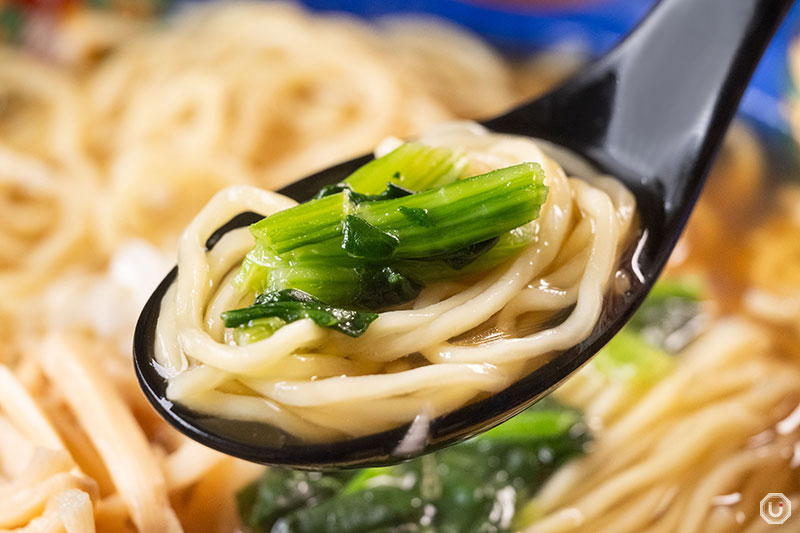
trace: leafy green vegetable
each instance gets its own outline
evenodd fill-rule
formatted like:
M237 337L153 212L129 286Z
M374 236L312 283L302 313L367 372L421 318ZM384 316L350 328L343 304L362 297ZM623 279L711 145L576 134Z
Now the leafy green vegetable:
M499 236L491 239L477 243L443 256L443 261L452 268L456 270L461 270L497 245L499 241Z
M426 531L440 533L507 532L513 517L513 507L517 508L543 484L561 464L583 452L589 437L580 412L547 398L500 426L467 442L395 466L363 469L355 472L334 492L299 505L282 507L283 514L270 513L271 522L260 521L255 530L290 533L303 532L377 532ZM254 499L252 486L244 489L239 497L245 501ZM283 476L280 469L270 468L264 477ZM252 514L252 504L240 511L246 521ZM278 499L272 494L268 502ZM509 509L508 501L516 504Z
M346 192L353 203L358 204L364 202L385 200L399 198L414 194L414 192L390 182L386 184L386 189L379 194L375 195L364 194L355 192L349 184L345 183L341 183L325 186L311 199L317 199L343 192Z
M319 326L328 327L345 334L354 337L360 336L379 315L372 313L334 307L323 303L307 293L294 289L289 289L280 291L268 293L257 296L254 303L249 307L222 312L222 317L226 327L234 327L245 325L252 327L253 321L268 317L277 317L287 323L310 317Z
M377 309L394 306L413 300L421 291L422 285L397 271L392 267L388 266L383 268L366 269L361 272L360 286L361 290L354 302L359 306L369 309Z
M564 434L581 422L582 416L578 410L564 408L550 401L542 400L536 407L525 411L516 416L508 423L502 424L482 434L479 438L502 442L525 442L532 435L537 435L541 437L556 437Z
M420 260L413 259L398 261L397 266L399 270L423 284L456 279L488 271L512 259L534 240L535 232L531 224L526 224L503 234L495 240L491 239L446 255Z
M397 237L399 243L392 257L423 258L453 252L498 236L537 218L541 207L546 199L548 190L543 183L544 175L540 165L533 163L524 163L458 181L437 189L427 190L411 196L385 201L365 203L358 206L357 214L371 224ZM428 226L418 225L416 221L409 220L400 208L425 209Z
M263 276L259 276L260 283L258 293L264 293L275 292L292 288L308 293L317 299L330 305L345 307L355 305L361 290L359 284L362 278L361 270L358 266L318 263L292 265L282 265L269 269Z
M260 479L241 490L236 497L238 511L243 523L257 531L268 531L280 517L302 506L311 505L340 492L349 474L324 474L317 472L306 472L280 468L270 468Z
M344 183L325 187L310 201L267 217L251 226L251 231L257 240L269 242L276 252L281 253L304 244L312 244L340 235L346 214L351 214L356 206L363 202L399 198L412 192L444 185L461 178L468 162L465 157L450 150L430 147L417 143L405 143L385 156L374 160L358 169L346 179Z
M533 240L533 231L528 222L537 217L548 192L540 165L526 163L461 180L466 159L448 150L410 143L354 172L345 182L323 188L314 199L261 220L249 228L257 243L245 257L236 282L260 295L284 294L283 299L264 301L259 299L250 307L225 312L223 319L237 329L236 342L252 342L269 337L282 322L255 323L251 321L272 317L288 322L309 317L318 324L352 335L360 335L374 318L360 311L378 311L406 303L416 297L426 283L459 278L489 270L512 257ZM296 289L315 301L286 301L286 290ZM415 194L404 186L426 189Z
M268 338L273 335L276 331L286 324L286 322L277 317L269 317L250 320L247 324L242 324L234 329L234 340L238 346L247 344Z
M408 207L400 206L397 210L413 224L419 226L428 228L433 226L426 209L415 207Z
M363 219L353 215L347 215L345 220L343 234L343 241L342 245L347 254L353 257L374 260L380 260L390 258L399 243L398 239L393 235L380 230Z
M353 493L340 495L336 498L325 501L316 506L310 506L299 509L279 519L271 529L271 533L370 533L376 528L418 522L423 513L423 508L420 500L410 491L395 486L380 486Z
M651 384L667 374L675 365L670 355L676 353L700 332L702 313L700 302L704 288L695 278L660 279L634 316L591 361L589 367L599 371L612 379L638 385Z
M251 231L256 239L278 253L284 252L337 237L356 223L352 215L370 225L358 224L358 231L351 229L350 233L356 235L367 231L367 239L381 248L372 255L366 254L363 246L350 250L345 241L345 251L356 257L386 258L391 257L425 258L433 255L450 253L497 236L536 219L549 191L543 183L544 176L541 167L534 163L525 163L450 183L442 187L395 199L354 204L347 193L326 196L274 214L251 226ZM421 225L418 218L407 214L424 212L426 223ZM389 239L396 241L389 254ZM373 226L383 234L381 238L369 226Z
M442 186L462 178L468 163L464 155L447 149L431 147L416 142L404 143L393 151L364 165L349 176L344 183L357 193L367 195L381 194L389 184L413 191L419 191Z
M355 211L355 205L351 201L348 194L344 192L309 201L276 213L261 220L250 226L250 231L257 241L268 245L275 252L282 253L302 246L332 239L341 235L345 217Z
M309 294L321 301L333 306L350 307L363 310L375 310L388 308L410 301L418 295L423 285L391 266L383 267L379 264L361 263L348 256L336 258L316 258L310 253L307 259L294 262L275 257L271 267L263 267L253 261L250 257L246 258L238 278L239 282L260 294L280 291L289 288L294 288Z
M592 362L595 368L615 379L636 384L645 384L654 382L673 368L674 362L668 354L659 348L647 343L641 336L630 328L623 328L601 351Z
M538 215L548 193L541 166L530 162L463 179L467 158L450 150L410 142L362 167L341 183L325 187L310 201L271 215L249 227L256 242L243 262L236 283L260 295L252 306L223 313L226 325L236 328L236 342L252 342L269 337L281 324L305 318L352 336L361 335L375 316L362 311L381 311L413 300L426 283L456 279L485 272L514 256L533 240L534 230L530 224ZM290 294L305 294L302 298L289 298Z
M341 493L346 495L358 492L367 489L374 478L387 475L387 479L397 479L393 476L396 471L394 467L390 466L388 467L382 467L364 468L356 471L356 473L344 486Z
M692 340L702 328L703 316L701 304L705 290L701 280L695 277L661 278L655 285L642 305L626 326L639 334L648 343L667 352L677 352Z

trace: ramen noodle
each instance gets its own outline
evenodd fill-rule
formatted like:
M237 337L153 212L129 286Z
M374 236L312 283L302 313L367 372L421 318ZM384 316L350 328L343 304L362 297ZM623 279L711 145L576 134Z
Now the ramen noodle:
M450 123L433 128L419 138L423 144L466 152L470 176L523 162L536 162L543 166L549 196L535 222L532 243L504 265L472 282L430 284L407 308L383 312L356 340L325 331L308 319L283 326L272 337L244 346L230 346L218 313L237 307L250 293L233 280L246 251L254 245L247 228L231 232L210 252L203 245L213 231L241 211L252 211L267 215L293 205L293 201L273 193L239 187L222 190L200 213L181 236L177 282L162 304L156 338L157 360L169 380L166 397L200 411L231 419L267 422L307 439L324 440L334 435L359 436L393 427L424 412L431 416L441 415L482 394L498 391L522 375L531 360L577 344L591 333L602 309L604 295L617 266L619 254L632 228L636 206L631 194L611 178L596 178L591 182L569 177L528 138L491 133L474 123ZM574 310L560 324L521 335L523 314L538 313L538 321L549 322L574 305ZM498 338L471 346L447 341L469 331L493 328ZM226 393L233 383L245 386L255 394ZM422 353L425 363L409 362L410 354ZM385 142L377 157L388 151Z
M435 32L425 23L392 22L383 29L338 16L313 16L283 3L225 3L194 7L158 24L122 22L113 33L96 25L109 17L73 8L53 29L56 38L35 48L55 59L54 63L18 49L0 49L0 340L0 529L31 531L236 531L240 526L233 494L264 469L206 449L175 432L153 412L138 388L129 356L133 324L147 296L174 263L177 237L217 191L234 184L275 190L312 171L368 151L389 135L406 139L448 119L487 117L530 95L524 88L550 78L553 71L520 74L498 55L456 27ZM715 201L721 194L704 196L670 265L671 272L695 274L706 280L717 307L706 332L675 356L673 369L647 387L600 377L588 366L558 393L562 400L582 407L596 438L585 456L564 466L528 504L527 521L518 526L536 531L779 531L760 520L757 503L768 492L783 492L798 506L796 416L790 416L800 400L798 334L793 312L800 286L785 259L797 256L799 188L790 182L769 194L779 199L771 210L758 209L752 198L768 197L764 154L754 134L740 128L730 136L709 184L724 192L733 180L750 191L750 203ZM468 98L464 87L480 82L481 100Z

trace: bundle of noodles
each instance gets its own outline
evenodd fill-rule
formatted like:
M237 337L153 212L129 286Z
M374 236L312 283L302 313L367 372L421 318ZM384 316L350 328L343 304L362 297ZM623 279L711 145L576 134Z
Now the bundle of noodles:
M62 517L66 531L137 531L172 532L184 530L231 531L237 522L233 500L217 501L218 490L232 492L255 474L257 467L211 451L167 429L149 407L131 377L130 361L112 353L114 348L78 333L54 332L42 340L29 344L24 362L17 368L17 378L3 366L0 375L4 389L2 404L12 422L31 435L27 444L3 425L4 451L8 451L9 468L20 468L30 456L32 473L11 472L11 482L1 487L13 494L20 490L18 499L4 500L16 514L3 521L3 527L30 526ZM66 502L81 502L81 524L72 527L63 518ZM42 531L60 531L58 527L45 526ZM76 488L86 492L85 496L75 495ZM67 488L69 493L59 496Z
M6 366L0 364L0 385L3 391L0 401L0 431L4 437L0 441L0 470L5 481L0 486L0 528L8 529L26 525L41 531L69 530L74 531L91 531L94 527L94 517L92 501L98 498L98 485L80 470L57 432L33 398Z
M542 164L549 193L538 219L527 228L535 235L517 256L477 279L428 285L409 308L381 313L362 336L354 339L324 329L307 318L284 326L271 337L241 347L231 342L219 314L253 298L252 292L234 281L245 253L254 245L247 228L230 232L209 252L203 245L214 230L240 211L253 211L268 215L295 204L288 198L254 188L237 187L220 192L185 230L179 248L179 273L177 281L164 298L157 330L156 353L170 380L167 396L192 408L229 419L263 421L313 441L362 435L396 426L419 415L436 416L452 410L485 393L497 392L543 361L553 351L573 346L589 335L598 318L622 248L632 227L635 210L633 195L611 178L572 179L530 139L490 133L473 123L451 123L434 128L420 138L421 143L465 153L470 165L468 176L526 161Z
M800 402L800 370L777 356L766 331L739 318L719 321L710 330L678 355L674 370L633 403L624 394L615 399L618 405L598 411L597 404L608 404L608 388L595 388L584 370L558 391L559 398L586 407L598 436L589 454L561 469L528 506L528 514L538 518L525 533L582 532L590 523L592 531L617 533L631 531L704 533L734 531L760 531L766 524L758 516L759 502L768 492L783 492L798 500L797 481L790 468L796 466L796 444L800 438L800 410L790 411ZM620 414L605 417L604 412Z

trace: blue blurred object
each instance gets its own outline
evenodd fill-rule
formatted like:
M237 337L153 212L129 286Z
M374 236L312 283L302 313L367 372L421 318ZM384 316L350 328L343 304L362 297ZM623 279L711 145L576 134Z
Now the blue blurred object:
M425 13L445 18L470 29L506 53L516 54L562 46L581 49L592 55L599 55L608 49L630 29L648 10L654 0L604 0L575 5L551 7L538 7L516 3L458 0L301 0L309 8L320 11L342 11L373 19L388 14ZM789 85L786 67L786 50L800 18L800 6L796 4L762 60L740 107L740 112L758 123L787 132L788 127L782 113L781 100Z
M603 0L563 7L537 7L528 5L486 1L454 0L300 0L309 7L321 11L343 11L373 19L388 14L413 13L425 13L448 19L472 30L503 51L509 53L529 52L533 50L548 49L563 42L579 43L592 53L598 54L612 46L648 9L654 0Z

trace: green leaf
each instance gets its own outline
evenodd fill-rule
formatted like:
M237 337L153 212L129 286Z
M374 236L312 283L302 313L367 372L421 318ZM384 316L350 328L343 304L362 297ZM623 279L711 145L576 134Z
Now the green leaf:
M356 304L367 309L383 309L399 305L412 300L418 296L423 286L412 279L402 274L390 266L382 268L366 268L361 277L361 285L362 289L357 299Z
M373 260L385 259L390 257L399 243L398 239L394 236L381 230L355 215L347 215L344 222L343 241L342 248L352 257L363 258Z
M378 314L330 306L318 300L305 292L294 289L290 289L258 295L254 304L246 308L226 311L221 314L226 327L235 327L245 324L249 324L254 320L269 317L277 317L288 323L307 318L313 320L318 326L330 328L352 337L357 337L363 334L371 322L378 318Z
M322 198L343 192L347 193L351 201L356 205L364 202L385 200L399 198L414 194L414 192L392 183L387 183L385 190L379 194L375 195L363 194L354 192L349 184L345 183L340 183L329 185L322 188L312 199L317 199Z
M511 420L483 435L423 457L392 466L357 470L336 492L310 498L303 504L297 505L290 487L264 496L271 521L261 526L259 531L285 532L304 531L318 533L327 531L368 532L398 532L460 533L473 531L503 533L508 531L495 511L501 489L507 502L508 491L512 491L517 510L568 460L583 453L589 437L581 412L547 397ZM421 524L421 517L432 509L431 523ZM513 516L515 524L523 523Z
M557 437L565 434L582 420L579 412L571 410L546 410L536 411L532 410L523 412L506 422L495 427L481 435L480 438L509 442L526 441L537 438Z
M428 228L433 226L433 224L428 216L427 210L425 208L400 206L397 210L413 224L423 227Z
M243 345L248 344L269 338L279 329L287 323L276 317L267 317L258 319L250 320L247 324L243 324L235 328L233 334L234 342L238 345Z
M477 260L481 256L485 254L499 243L499 237L495 237L466 247L456 251L443 257L443 259L452 269L460 270Z
M627 329L638 334L649 344L668 353L676 353L690 342L701 332L703 311L700 303L706 291L702 281L694 277L680 277L678 278L663 278L657 282L641 306L625 327Z
M595 357L591 363L596 369L615 379L636 384L647 384L658 380L674 367L674 361L666 352L648 343L637 333L627 328L623 328Z

